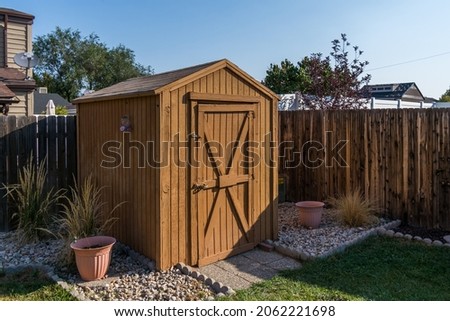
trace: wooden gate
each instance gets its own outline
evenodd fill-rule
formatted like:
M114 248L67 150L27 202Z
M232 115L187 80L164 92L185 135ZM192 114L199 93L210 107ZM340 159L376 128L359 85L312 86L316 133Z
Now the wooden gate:
M253 197L254 167L252 155L252 143L254 139L255 103L243 103L201 104L195 106L194 110L192 138L192 147L193 163L191 167L191 219L192 227L197 229L194 233L198 242L198 266L205 265L250 249L254 247L253 218Z

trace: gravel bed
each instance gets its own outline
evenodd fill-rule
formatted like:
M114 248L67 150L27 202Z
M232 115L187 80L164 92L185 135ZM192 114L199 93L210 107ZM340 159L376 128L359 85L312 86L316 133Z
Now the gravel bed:
M324 209L321 221L319 228L314 229L310 229L300 225L298 210L294 203L283 203L279 205L279 229L278 240L272 243L277 247L281 247L281 253L291 249L292 253L287 254L298 253L299 258L306 259L323 256L345 246L353 243L371 234L376 233L376 228L387 224L391 221L381 218L378 224L366 227L351 228L340 225L336 218L336 209Z
M114 246L112 260L107 277L100 281L84 282L79 278L77 271L59 270L55 268L57 255L65 245L59 240L50 240L19 246L13 232L5 233L0 233L0 268L13 269L29 266L42 267L56 281L80 299L85 300L144 300L148 301L165 300L213 300L215 297L234 292L231 289L195 272L191 271L184 265L164 271L156 271L154 262L136 253L126 246L118 243ZM316 229L309 229L299 224L298 209L294 203L281 203L279 207L279 229L278 240L269 242L280 252L293 257L304 260L327 256L336 252L340 251L370 235L378 233L392 236L403 237L415 240L419 238L406 234L396 233L390 229L398 227L399 221L390 221L382 218L378 224L362 228L350 228L340 225L336 218L336 210L330 209L324 209L320 226ZM427 243L450 245L440 241L430 241Z
M166 301L187 300L211 300L215 297L215 293L210 286L188 275L183 274L180 270L175 268L164 271L155 271L154 262L143 257L134 252L127 247L120 244L114 246L112 261L107 276L103 280L90 282L83 282L76 271L60 270L56 269L56 257L64 245L61 240L50 240L19 246L16 241L14 232L8 233L0 233L0 264L7 270L26 266L49 267L54 279L59 281L78 298L88 300L134 300L157 301L162 300Z

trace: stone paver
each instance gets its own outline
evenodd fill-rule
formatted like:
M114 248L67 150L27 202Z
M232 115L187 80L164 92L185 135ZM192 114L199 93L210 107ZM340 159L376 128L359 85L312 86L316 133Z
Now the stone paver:
M256 250L255 250L243 253L242 256L243 256L253 261L253 262L257 262L261 264L265 264L278 260L282 259L284 256L281 254L275 251L270 252L266 252L258 249Z
M446 242L449 243L450 243L450 235L447 235L443 237Z
M297 269L302 267L301 263L298 261L288 257L284 257L280 259L269 263L268 266L276 270L280 271L282 270Z
M252 250L206 266L195 269L204 275L236 290L248 288L254 283L269 279L277 275L279 271L289 269L296 269L302 266L299 261L276 252L267 252L256 248Z

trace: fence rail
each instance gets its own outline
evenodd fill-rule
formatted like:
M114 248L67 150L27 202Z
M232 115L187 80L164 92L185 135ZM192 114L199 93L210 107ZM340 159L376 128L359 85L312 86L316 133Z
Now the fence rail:
M36 162L45 161L48 174L48 186L58 188L66 188L71 184L77 168L76 157L76 116L0 116L0 184L12 184L17 182L19 170L24 166L31 154ZM6 231L10 229L11 211L4 189L0 189L0 231Z
M376 200L394 218L398 218L410 224L429 228L436 227L450 229L450 109L400 109L393 110L300 111L279 112L280 146L279 172L286 178L286 198L291 201L308 200L323 200L330 196L343 194L359 187L369 197Z

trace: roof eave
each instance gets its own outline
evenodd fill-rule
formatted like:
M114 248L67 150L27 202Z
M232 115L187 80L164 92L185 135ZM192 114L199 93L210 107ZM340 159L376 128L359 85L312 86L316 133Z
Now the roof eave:
M89 97L89 95L79 97L70 102L72 104L77 105L81 103L86 103L103 101L113 99L123 99L133 97L140 97L151 96L155 95L155 90L151 90L149 91L131 92L115 94L109 94L102 96L97 96Z
M14 96L15 97L9 97L11 98L6 97L0 98L0 103L5 104L15 104L20 102L20 99L18 97Z

